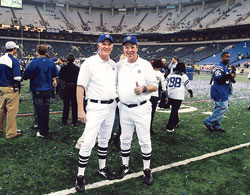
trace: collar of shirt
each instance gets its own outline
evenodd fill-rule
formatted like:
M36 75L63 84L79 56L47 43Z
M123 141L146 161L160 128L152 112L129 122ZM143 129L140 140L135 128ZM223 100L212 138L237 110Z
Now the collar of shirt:
M223 68L226 74L228 73L228 67L224 64L221 62L220 61L219 66L221 66Z
M134 66L139 66L141 61L141 58L138 56L137 60L133 63L129 63L127 58L125 59L126 61L125 65L131 68L136 67Z
M5 53L6 56L13 56L13 55L9 53Z
M221 62L220 61L219 65L225 67L227 66Z
M45 58L50 59L46 57L47 56L41 55L36 59Z
M69 62L65 65L70 66L76 65L74 64L75 63Z
M108 61L104 61L99 55L100 54L95 55L97 56L96 59L97 57L97 62L100 63L110 63L111 60L109 56L109 58Z

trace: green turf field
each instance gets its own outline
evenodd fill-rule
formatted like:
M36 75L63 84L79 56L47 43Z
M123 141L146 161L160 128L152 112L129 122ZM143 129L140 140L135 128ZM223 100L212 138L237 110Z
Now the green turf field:
M50 126L51 136L47 139L36 138L36 129L32 129L33 117L17 117L18 127L26 132L22 137L10 140L0 137L0 194L46 194L74 187L75 179L77 172L77 161L78 151L74 149L74 145L82 133L84 126L74 127L70 125L61 126L61 114L50 114ZM165 128L169 114L165 113L156 113L154 125L155 134L152 139L153 156L151 166L153 168L198 156L240 144L249 142L250 138L249 122L248 95L250 96L249 84L245 75L237 78L238 83L234 85L234 93L231 99L229 109L224 118L222 125L227 131L226 133L212 133L207 131L201 122L208 116L202 112L213 112L213 102L209 100L209 82L210 76L201 75L195 77L192 83L195 96L193 100L186 98L184 106L193 106L199 110L193 112L180 114L180 127L173 133L166 133ZM137 178L111 185L86 191L86 194L100 195L105 194L163 194L229 194L250 194L250 149L247 147L207 159L152 174L155 180L153 185L149 187L142 183L142 178ZM97 175L98 160L95 146L86 171L86 183L90 184L104 180ZM139 146L135 135L131 150L130 167L133 173L142 171L142 160ZM26 81L21 92L21 101L19 109L19 113L33 112L33 105L28 91L28 82ZM112 145L108 152L107 166L113 171L118 170L121 163L121 153ZM62 110L62 102L59 98L51 103L51 111ZM201 102L194 100L207 100Z

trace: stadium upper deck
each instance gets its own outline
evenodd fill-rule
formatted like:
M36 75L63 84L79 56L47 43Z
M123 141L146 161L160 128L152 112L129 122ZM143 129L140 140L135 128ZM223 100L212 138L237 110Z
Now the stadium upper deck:
M17 26L36 27L42 31L48 29L56 31L85 32L83 33L99 33L103 32L116 33L171 33L186 30L196 30L248 24L250 24L250 13L248 9L250 5L250 1L240 0L230 1L232 0L206 1L190 1L181 0L177 2L172 0L166 1L160 0L156 1L148 0L141 1L131 0L126 1L94 0L83 1L75 0L71 1L61 0L34 0L30 1L23 1L23 9L17 9L0 7L0 20L3 28L8 27L12 25Z

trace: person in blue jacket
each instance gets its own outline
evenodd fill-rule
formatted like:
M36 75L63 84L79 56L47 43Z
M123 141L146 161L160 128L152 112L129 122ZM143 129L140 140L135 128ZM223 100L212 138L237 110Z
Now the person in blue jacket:
M225 132L225 130L221 128L221 123L223 119L224 113L227 111L228 107L228 102L230 90L230 82L234 81L235 76L236 76L235 72L233 72L229 71L228 66L228 65L230 61L230 54L227 52L223 52L221 55L221 60L220 64L215 66L213 70L212 83L210 94L211 94L211 99L213 99L215 103L214 111L213 111L212 115L206 118L203 122L204 124L210 131Z
M0 137L4 132L5 120L6 122L6 138L14 138L22 135L22 131L17 128L16 120L16 116L18 112L19 100L19 96L18 89L20 85L21 77L20 65L18 61L15 57L17 54L17 49L20 47L16 43L12 41L8 41L5 45L6 53L0 57L0 90Z
M32 61L28 67L26 69L24 73L24 79L30 79L30 89L32 93L34 101L35 110L37 111L37 116L38 128L37 137L47 137L49 132L49 112L51 92L52 88L53 88L52 83L52 78L56 77L59 73L57 68L54 62L47 58L45 55L47 51L47 47L44 45L39 45L37 50L38 52L38 57L37 59Z

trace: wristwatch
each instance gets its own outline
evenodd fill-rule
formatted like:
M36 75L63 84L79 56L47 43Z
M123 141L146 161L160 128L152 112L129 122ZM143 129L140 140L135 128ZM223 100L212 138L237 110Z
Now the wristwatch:
M147 91L147 87L145 86L143 86L143 93L146 93Z

